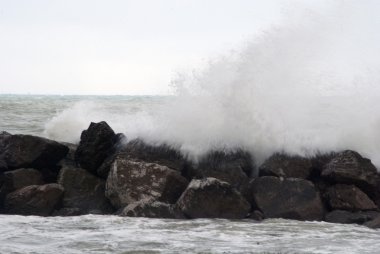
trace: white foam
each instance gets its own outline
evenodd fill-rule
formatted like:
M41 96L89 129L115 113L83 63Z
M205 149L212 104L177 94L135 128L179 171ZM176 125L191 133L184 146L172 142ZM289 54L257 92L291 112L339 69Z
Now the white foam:
M68 136L78 137L78 131L87 127L89 121L108 120L111 126L131 137L140 136L151 142L166 142L179 146L184 153L194 158L215 147L232 149L242 147L252 152L259 161L277 151L306 155L321 151L348 149L357 150L380 166L380 112L376 109L380 108L380 56L380 26L379 5L377 1L330 1L330 8L316 9L307 9L293 19L284 19L283 24L275 26L258 37L247 43L239 50L212 60L206 69L188 75L184 73L172 82L177 92L175 97L170 99L159 107L134 113L125 112L124 116L113 116L97 107L83 112L83 105L76 106L65 111L48 123L46 131L51 137L61 139ZM62 126L68 127L64 134L51 131ZM80 119L73 120L79 112Z

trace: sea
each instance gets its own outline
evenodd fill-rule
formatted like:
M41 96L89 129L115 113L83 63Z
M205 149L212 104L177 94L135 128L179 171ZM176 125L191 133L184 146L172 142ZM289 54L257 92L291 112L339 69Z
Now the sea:
M380 254L380 231L357 225L348 225L323 222L306 222L278 219L270 219L259 222L251 220L235 220L213 219L178 220L118 217L110 215L89 215L73 217L51 217L0 215L0 253L40 254L59 253L79 254L84 253L232 253L341 253ZM70 96L48 95L0 95L0 131L36 135L63 141L75 143L79 141L81 131L89 126L89 122L105 120L118 132L126 133L127 137L143 135L149 136L156 125L151 126L158 111L166 108L169 102L175 99L171 96ZM144 124L150 127L141 132Z

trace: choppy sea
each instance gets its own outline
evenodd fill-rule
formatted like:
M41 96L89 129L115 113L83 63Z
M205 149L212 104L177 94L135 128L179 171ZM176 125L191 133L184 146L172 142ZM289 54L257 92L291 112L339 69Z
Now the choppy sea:
M0 215L0 253L33 253L37 254L48 253L208 253L345 253L375 254L380 253L380 231L367 228L363 226L334 224L323 222L303 222L287 220L268 220L258 223L251 220L238 221L201 219L197 220L172 220L90 215L74 217L54 217L16 216ZM76 142L79 138L81 130L85 129L91 121L107 120L116 131L122 131L132 127L127 125L133 125L133 118L152 114L170 99L170 97L140 96L59 96L13 95L0 95L0 131L38 135L65 141Z

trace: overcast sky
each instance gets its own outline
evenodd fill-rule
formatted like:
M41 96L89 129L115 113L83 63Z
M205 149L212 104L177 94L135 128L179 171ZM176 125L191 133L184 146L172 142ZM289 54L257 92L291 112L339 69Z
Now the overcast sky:
M65 94L165 94L169 92L169 83L177 72L186 71L202 66L212 57L237 47L272 25L280 22L285 10L290 5L291 0L108 0L0 0L0 93ZM303 0L310 3L316 0Z

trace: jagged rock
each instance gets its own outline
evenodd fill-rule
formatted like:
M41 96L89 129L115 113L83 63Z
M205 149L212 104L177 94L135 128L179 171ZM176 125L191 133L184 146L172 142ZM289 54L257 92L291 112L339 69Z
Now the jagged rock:
M0 157L0 172L4 172L8 170L8 168L6 162L2 159Z
M7 188L9 192L31 185L40 185L44 184L43 177L41 173L38 170L29 168L21 168L23 169L19 169L11 171L4 172L5 182L6 188Z
M114 209L109 202L109 201L105 196L105 181L93 175L87 171L83 169L79 168L70 168L66 167L61 169L58 179L58 183L62 185L65 190L62 201L63 207L68 208L79 208L82 212L84 214L90 213L90 211L99 210L103 214L112 213Z
M325 215L325 221L333 223L350 224L362 224L368 221L375 219L378 215L379 217L380 213L375 211L365 211L353 212L342 210L335 210Z
M63 187L57 184L48 184L44 185L33 185L22 188L15 191L7 195L5 199L5 210L8 214L31 215L47 216L51 214L57 205L59 205L64 190Z
M378 209L374 202L363 192L360 189L353 185L338 184L329 188L324 195L329 205L332 210L348 210L352 211L367 210L374 210Z
M198 164L192 166L187 168L186 176L191 179L195 178L200 179L210 177L216 178L222 181L228 182L234 187L240 190L245 185L249 183L249 178L253 173L254 169L253 160L249 153L241 150L231 152L213 151L201 158Z
M61 159L65 157L69 150L66 146L54 141L39 137L28 135L11 135L2 133L0 140L0 158L6 163L8 170L22 168L28 168L45 169L56 165Z
M154 145L148 144L138 138L127 143L123 150L129 159L135 160L139 160L158 164L163 165L171 169L181 172L186 164L185 160L180 153L180 152L169 146L165 144Z
M380 215L378 216L374 219L365 223L364 225L370 228L376 229L380 228Z
M119 215L121 216L136 217L159 218L181 219L185 218L182 212L174 205L160 202L149 199L145 199L132 203L125 207Z
M321 176L325 179L333 183L351 184L355 185L365 192L370 197L375 200L380 197L380 177L377 172L376 168L369 159L364 158L358 153L354 151L347 150L337 154L328 164L326 164Z
M257 208L261 210L266 218L281 218L301 220L322 220L324 213L324 208L320 196L312 182L303 179L291 178L285 178L285 179L269 176L263 176L255 179L252 183L252 198L253 206L257 206Z
M307 179L311 176L313 169L313 165L311 159L306 158L298 156L292 156L284 154L274 154L265 161L259 168L259 176L268 176L287 177Z
M203 179L193 179L176 204L186 216L190 218L219 218L238 219L245 218L249 213L251 206L239 192L228 183L219 180L215 178L207 178Z
M70 167L74 167L76 166L75 157L75 153L78 146L78 145L70 143L65 142L61 142L61 143L69 148L69 151L65 158L59 161L58 165L61 167L69 166Z
M112 203L114 207L119 208L123 207L131 203L147 198L152 198L167 203L175 203L179 197L186 188L188 182L185 178L181 176L179 172L171 169L165 166L153 163L149 163L140 161L134 161L120 158L114 161L113 163L106 182L106 195Z
M97 123L91 123L88 129L83 131L81 135L81 139L79 145L76 150L75 155L75 159L79 166L95 174L98 168L108 156L112 154L114 151L113 149L116 143L118 138L114 132L105 121Z

